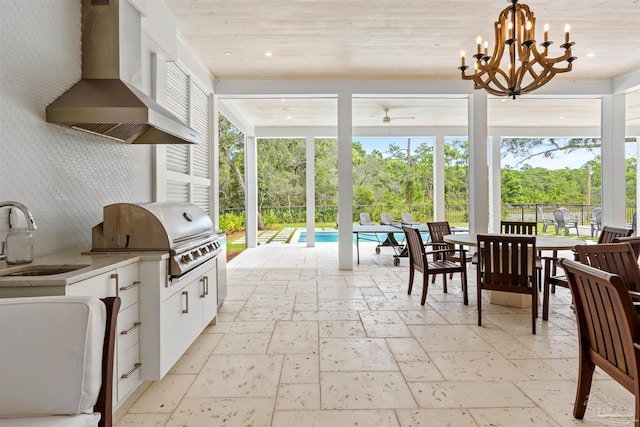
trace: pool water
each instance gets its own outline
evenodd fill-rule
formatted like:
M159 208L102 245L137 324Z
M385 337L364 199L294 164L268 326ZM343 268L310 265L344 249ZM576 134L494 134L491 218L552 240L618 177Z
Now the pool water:
M339 240L337 231L315 231L315 243L337 243ZM377 242L376 236L373 234L369 234L361 233L360 236L360 241L370 241ZM307 242L307 235L306 231L302 231L299 236L297 242ZM403 239L404 236L403 233L394 233L397 239ZM381 242L386 239L379 235ZM357 236L353 235L353 240L355 240Z
M338 231L315 231L315 242L320 243L338 242ZM302 231L299 236L298 242L307 242L307 235L306 231Z

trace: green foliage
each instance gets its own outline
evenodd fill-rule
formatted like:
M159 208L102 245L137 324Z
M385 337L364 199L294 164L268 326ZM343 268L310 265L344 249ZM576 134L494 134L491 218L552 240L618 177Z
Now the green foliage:
M280 223L278 220L278 216L270 212L265 212L267 213L261 213L264 224L266 228L270 228Z
M245 222L244 211L239 214L230 213L220 214L220 227L223 232L227 233L232 233L238 231L244 230L245 226Z
M369 212L375 221L381 212L388 212L395 218L399 218L401 212L411 212L415 219L425 222L433 219L434 150L431 143L413 143L409 138L405 144L391 144L385 152L376 150L370 153L364 150L361 143L354 141L352 147L352 157L354 222L360 212ZM597 206L601 204L601 160L598 156L579 168L554 170L528 165L528 161L537 157L550 158L561 153L567 155L580 149L595 150L600 148L600 139L553 139L512 138L502 140L502 156L522 159L516 168L502 168L502 204L557 204ZM293 139L274 138L257 140L258 164L258 205L264 225L269 227L280 223L306 223L306 142L303 138ZM229 122L220 115L220 193L221 209L237 209L242 212L245 204L244 163L244 136ZM316 222L335 223L337 211L338 144L335 139L319 138L315 140L315 168ZM469 148L467 139L459 139L445 144L445 201L448 217L462 223L468 220L467 211L469 180ZM627 205L635 206L636 172L636 159L626 159L626 183ZM230 213L221 216L221 226L227 233L244 228L244 218Z

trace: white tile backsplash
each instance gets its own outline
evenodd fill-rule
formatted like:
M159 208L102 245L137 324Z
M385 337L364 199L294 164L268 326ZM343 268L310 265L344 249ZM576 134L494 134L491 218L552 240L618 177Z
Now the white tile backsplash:
M152 200L152 145L128 145L45 122L45 107L81 78L81 61L80 0L8 0L8 7L3 7L0 29L0 159L0 201L11 200L23 203L31 210L38 228L35 235L35 254L40 255L66 249L90 247L91 241L91 228L102 220L102 206L116 202L146 202ZM0 209L0 240L4 240L8 227L9 209Z

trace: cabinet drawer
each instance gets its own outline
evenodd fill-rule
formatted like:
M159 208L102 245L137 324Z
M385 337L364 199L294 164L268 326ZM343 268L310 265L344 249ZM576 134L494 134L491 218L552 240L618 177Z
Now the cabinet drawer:
M116 271L111 271L88 279L83 280L74 284L68 286L67 295L81 295L94 296L102 298L110 296L117 296L116 285L116 279L111 277Z
M117 269L118 295L121 299L121 309L126 308L135 303L138 302L138 291L140 283L138 279L138 263L132 264Z
M118 355L121 355L139 342L140 326L141 324L139 320L139 304L134 304L121 311L118 316L117 328L118 342Z
M118 357L118 369L117 392L118 397L117 400L120 401L128 396L140 383L140 370L139 345L137 344Z

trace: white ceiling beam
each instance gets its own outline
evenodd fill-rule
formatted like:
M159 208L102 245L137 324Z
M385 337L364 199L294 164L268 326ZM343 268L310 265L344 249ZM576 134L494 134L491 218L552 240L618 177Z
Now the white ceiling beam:
M222 98L242 98L289 97L296 95L307 97L337 97L337 92L352 91L354 98L390 96L401 95L405 97L428 98L455 98L467 96L473 92L473 86L471 82L461 81L353 81L279 80L217 80L215 84L215 94ZM612 83L609 79L601 81L552 81L536 91L535 95L528 95L522 97L583 97L608 95L612 93Z

